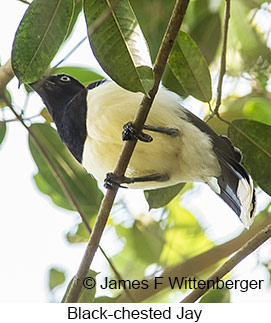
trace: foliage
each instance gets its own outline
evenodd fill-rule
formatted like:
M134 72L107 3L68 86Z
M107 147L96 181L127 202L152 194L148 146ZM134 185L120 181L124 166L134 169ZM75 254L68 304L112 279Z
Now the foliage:
M154 1L136 0L106 1L88 0L82 1L64 0L34 0L26 11L15 36L12 55L12 64L14 72L21 83L28 83L51 71L70 74L79 79L84 85L103 77L89 67L67 66L52 66L52 60L64 42L68 42L79 15L82 11L86 21L89 41L92 49L103 70L120 85L132 91L149 92L153 84L153 75L151 59L154 61L171 13L175 0L158 0ZM244 166L248 169L259 188L270 195L271 190L270 147L271 128L270 91L270 50L267 44L267 37L270 29L262 31L259 25L259 14L271 14L262 0L252 1L241 0L232 2L230 29L227 53L227 71L225 83L227 90L219 111L221 116L228 121L233 121L230 126L215 117L208 123L219 133L228 133L234 144L242 150ZM169 188L144 192L150 208L159 208L159 217L142 214L139 218L120 223L111 219L109 226L122 244L121 250L111 257L122 278L140 280L153 278L156 274L212 248L215 244L207 238L204 230L191 212L180 206L180 198L184 196L187 186L180 184ZM216 83L217 68L221 53L221 46L224 2L207 0L191 1L184 22L184 31L180 31L163 78L163 84L185 97L189 95L201 101L201 107L205 109L204 102L208 102L213 107L216 94L211 85ZM79 205L89 224L93 224L103 195L93 178L83 170L70 154L59 138L44 110L40 111L45 121L43 124L33 122L30 127L56 167L58 176L54 172L31 138L29 136L29 148L39 171L33 178L39 190L50 197L57 206L72 211L76 211L56 177L60 176L64 186L68 188ZM120 290L113 292L111 296L96 297L96 289L86 290L79 300L86 302L117 302ZM65 235L70 244L86 242L89 234L83 223L76 224L76 231ZM229 290L209 291L200 302L230 302ZM49 284L51 290L65 281L65 275L60 269L51 268ZM153 301L168 300L173 292L166 290L157 296L155 292L151 295ZM3 119L0 123L0 145L5 139L7 120ZM233 84L245 83L249 90L247 95L239 94ZM122 200L115 208L122 206L129 214L128 208ZM97 273L90 271L87 275L96 279ZM8 109L0 99L0 110ZM198 273L199 277L205 278L208 271Z

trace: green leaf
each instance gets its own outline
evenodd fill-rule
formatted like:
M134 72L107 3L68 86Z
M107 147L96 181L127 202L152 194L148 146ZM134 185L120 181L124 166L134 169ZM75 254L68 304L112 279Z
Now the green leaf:
M233 143L242 151L243 155L243 164L247 169L253 178L257 183L267 194L271 195L271 126L256 121L243 119L244 120L237 120L233 121L228 130L228 134Z
M212 96L211 83L211 78L207 63L196 44L189 35L182 31L179 31L177 39L173 47L169 60L169 65L171 69L175 76L182 86L187 93L202 101L206 102L211 100Z
M6 133L6 123L4 122L0 122L0 145L1 145L5 137Z
M73 243L83 243L88 241L90 233L89 232L86 228L84 224L83 223L79 223L77 226L76 232L70 232L66 234L66 238L68 242Z
M10 94L9 91L5 90L5 95L7 99L11 102L12 102L12 99ZM7 106L5 101L0 98L0 109L1 109Z
M64 40L68 30L73 13L74 1L72 0L34 0L29 6L20 24L15 36L12 52L12 67L15 74L21 83L29 83L38 79L47 69L58 50Z
M56 287L64 283L66 279L66 276L64 271L56 268L50 268L49 277L49 287L50 291L54 289Z
M207 62L208 63L212 62L215 56L218 47L220 43L221 33L221 22L219 13L214 13L208 12L203 19L198 22L190 32L191 37L194 39L197 45L200 49Z
M32 124L30 128L37 138L57 168L66 185L70 190L72 192L73 196L79 204L85 216L89 218L97 214L98 209L102 198L102 193L98 188L96 182L83 168L75 159L61 141L56 131L49 124ZM36 147L31 137L29 137L29 145L32 156L37 165L39 171L34 177L36 183L39 189L45 194L49 195L54 203L59 206L69 210L73 210L73 208L63 191L55 175L52 171L47 162Z
M89 68L72 66L63 66L65 67L60 67L55 70L56 73L63 73L68 74L79 80L85 86L92 82L96 81L97 80L104 79L104 77Z
M75 0L75 4L71 21L67 32L65 36L65 40L67 40L71 34L77 21L78 17L82 10L82 0L77 1Z
M132 228L131 236L132 238L131 242L136 253L138 257L150 264L153 263L158 262L161 253L164 245L163 232L161 228L157 222L152 221L146 224L142 221L136 220Z
M84 278L83 286L80 293L77 303L93 303L94 301L95 296L96 292L96 279L95 279L98 273L92 270L89 270L87 274L85 280ZM74 278L74 276L69 283L63 298L61 302L64 303L68 293L71 287L72 282Z
M148 47L135 15L128 0L121 0L113 4L108 0L84 0L84 10L88 31L89 40L94 54L104 70L114 81L124 88L131 91L136 92L140 91L144 93L148 93L152 87L154 82L151 62Z
M228 288L217 289L216 286L214 289L210 289L204 296L203 295L199 302L202 303L230 303L230 292Z
M144 194L149 206L149 209L162 207L166 205L181 191L185 184L186 183L182 183L176 185L164 188L152 190L148 190L144 191Z
M135 0L129 0L134 10L139 22L145 36L148 40L148 45L149 45L153 61L157 55L162 40L169 20L176 1L174 0L161 0L157 1ZM158 13L160 14L153 14Z
M176 78L169 66L169 64L167 64L163 75L162 82L163 85L170 90L178 94L183 98L186 98L188 95L179 82Z

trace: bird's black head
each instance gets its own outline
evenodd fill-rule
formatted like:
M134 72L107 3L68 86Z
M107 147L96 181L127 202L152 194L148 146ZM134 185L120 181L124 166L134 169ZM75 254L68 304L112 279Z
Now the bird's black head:
M56 75L44 76L37 81L33 83L29 84L40 96L48 109L51 115L53 115L55 109L60 109L63 107L85 88L81 83L74 78L68 75L64 74L60 74Z

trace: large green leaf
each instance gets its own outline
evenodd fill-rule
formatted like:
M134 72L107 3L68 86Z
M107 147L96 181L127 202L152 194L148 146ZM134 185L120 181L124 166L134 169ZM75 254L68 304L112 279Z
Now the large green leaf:
M212 96L211 82L211 78L207 63L196 44L189 35L182 31L179 32L177 39L173 47L169 60L169 65L172 71L177 79L181 84L185 91L189 94L202 101L206 102L211 100Z
M268 194L271 195L271 126L252 120L248 120L245 119L241 120L237 120L233 121L228 130L228 134L234 145L241 149L243 156L243 162L242 162L258 185Z
M6 131L6 123L4 122L0 122L0 145L1 145L5 137Z
M128 0L111 1L107 0L84 0L84 10L90 43L95 56L107 74L117 83L121 86L131 91L138 92L148 93L153 85L153 75L151 62L148 47L135 15Z
M92 178L74 158L63 143L61 141L56 131L52 127L47 124L32 124L31 129L37 137L39 141L57 168L63 180L84 212L85 216L91 217L97 213L102 197L102 192L98 189L96 181ZM64 193L55 175L52 171L47 162L36 147L30 136L29 139L29 145L31 153L37 165L39 171L34 177L36 184L41 191L49 196L56 205L70 210L74 209L70 202Z
M38 79L45 72L58 50L65 38L73 15L74 0L34 0L29 6L20 24L15 36L12 52L12 67L15 74L21 83L29 83Z

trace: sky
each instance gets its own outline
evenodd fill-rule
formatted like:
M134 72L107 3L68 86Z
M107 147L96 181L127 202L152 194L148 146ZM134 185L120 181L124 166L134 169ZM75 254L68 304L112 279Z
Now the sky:
M65 234L73 229L75 221L79 222L78 215L55 206L48 197L38 191L33 180L33 175L38 171L29 152L26 131L18 122L9 122L5 141L0 148L0 253L1 257L0 278L0 302L45 302L59 300L64 290L60 289L53 295L49 294L48 283L48 269L53 266L65 269L69 278L76 272L85 249L85 244L73 245L68 244L65 239ZM196 185L196 189L182 205L200 216L198 220L207 228L206 232L209 238L221 243L239 234L242 229L242 225L232 211L204 185ZM8 0L0 12L0 57L1 63L5 63L10 57L13 38L19 23L27 6L19 1ZM244 261L233 271L232 278L263 279L267 282L268 276L263 267L257 267L258 261L267 257L266 248L262 248ZM92 54L87 40L79 48L64 64L92 67L98 70L99 66ZM129 204L134 215L147 211L147 206L140 191L129 191L121 194ZM250 293L232 292L232 301L240 302L268 301L271 296L271 292L266 290L262 291L255 290ZM86 30L84 20L82 16L74 33L66 46L58 54L54 61L57 62L85 36ZM13 102L19 107L23 106L25 98L23 89L18 89L18 81L14 78L8 86L13 96ZM32 95L29 103L28 114L35 115L40 111L41 101L36 95ZM103 259L98 253L93 265L93 270L109 270ZM102 245L110 255L113 251L110 247L113 243L103 238ZM265 200L266 196L262 194L259 199ZM8 113L6 117L13 118L12 114ZM211 200L216 201L212 204L205 202ZM217 218L217 209L221 215ZM139 200L143 203L132 203Z

